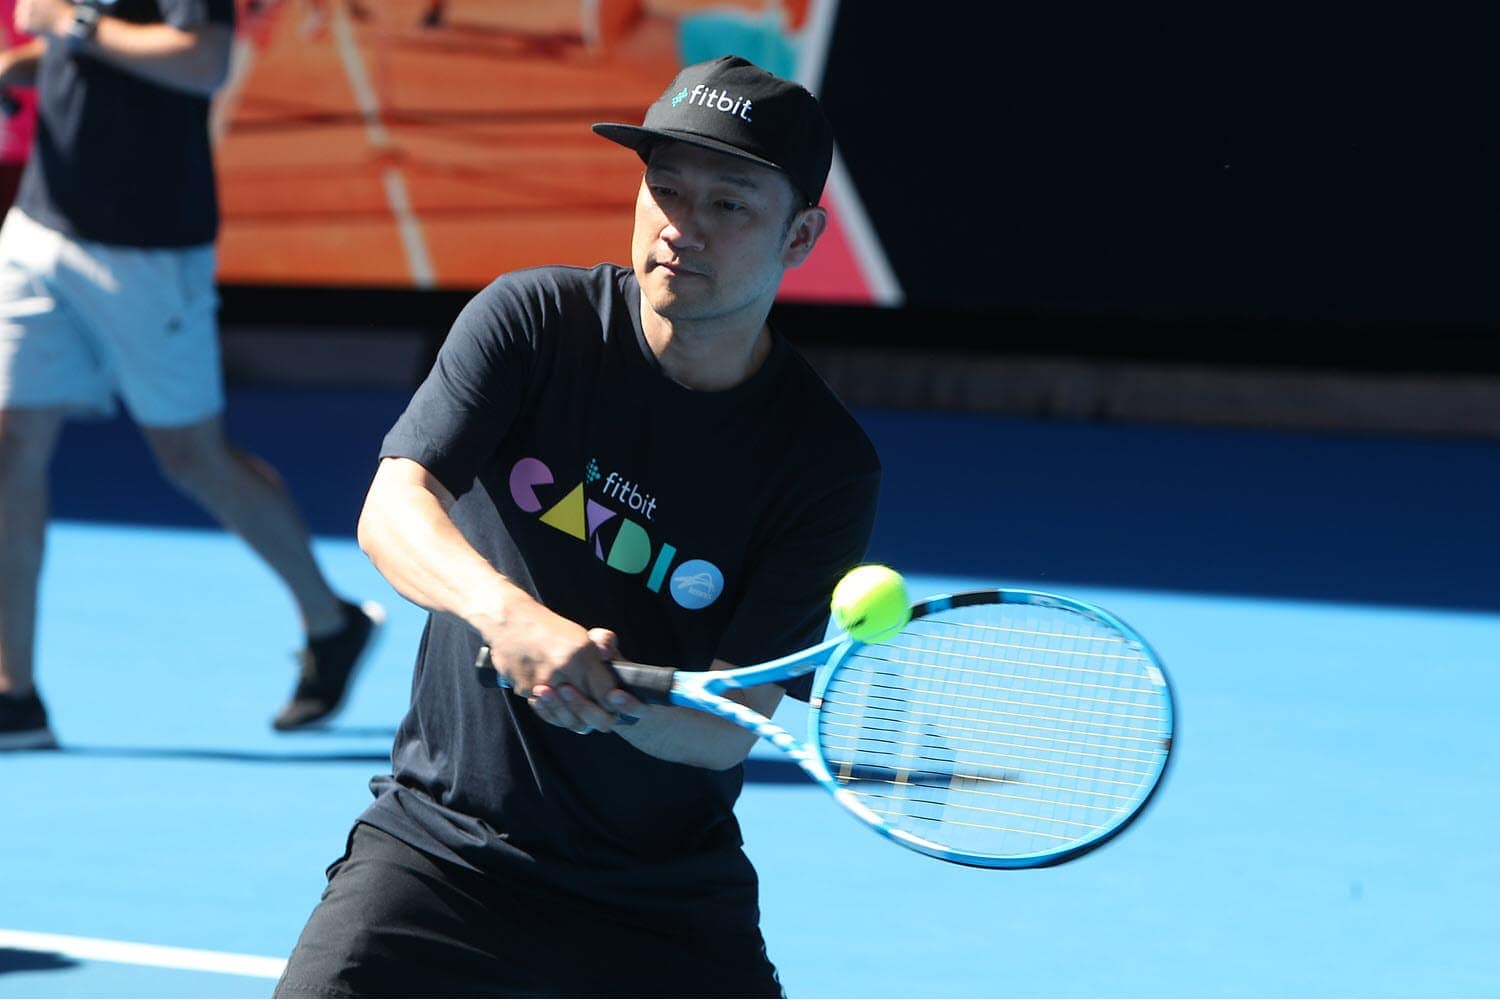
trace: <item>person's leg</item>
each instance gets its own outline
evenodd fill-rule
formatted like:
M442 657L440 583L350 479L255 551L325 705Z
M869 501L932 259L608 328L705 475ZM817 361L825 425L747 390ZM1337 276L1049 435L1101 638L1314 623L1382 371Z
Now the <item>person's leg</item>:
M695 917L690 908L676 914L677 931L654 926L648 914L627 912L576 899L502 870L483 873L429 856L389 834L362 823L353 828L344 858L330 867L327 887L299 937L274 994L278 997L402 996L407 997L782 997L781 985L758 930L719 934L707 929L683 930Z
M244 540L289 588L301 613L307 633L315 639L332 633L345 624L343 605L326 580L311 550L309 535L296 508L275 471L264 462L233 447L224 436L221 419L215 416L183 427L141 427L161 470L171 483L200 504L224 526Z
M384 610L372 602L360 607L339 597L330 586L312 552L310 537L292 500L275 471L263 461L232 446L225 437L219 416L178 427L141 427L164 474L176 486L199 503L225 527L243 539L286 584L300 610L308 636L296 692L275 718L276 729L294 729L324 719L340 708L354 671L368 652L376 629L384 620Z
M42 566L48 506L48 467L66 413L108 413L111 407L108 383L81 330L57 300L50 283L61 238L12 208L0 229L0 749L23 749L55 745L34 681L38 585Z
M542 948L537 938L544 934L558 941L568 930L554 925L534 929L534 914L522 904L506 902L499 883L470 870L435 859L368 825L355 825L345 856L329 869L328 885L302 932L274 992L275 997L430 996L556 996L544 987L552 971L551 948Z
M64 418L61 409L24 410L0 410L0 582L0 692L21 695L32 692L37 588L42 563L48 506L48 466Z
M48 466L64 418L62 409L10 410L0 409L0 749L32 749L52 746L56 744L34 686L34 659L38 587L43 557L48 505Z
M767 955L764 939L757 927L718 927L706 910L687 899L669 903L660 898L644 908L614 904L606 906L556 896L540 905L552 926L566 929L573 940L590 942L587 949L595 960L580 968L556 967L551 972L550 992L556 995L656 997L661 998L776 998L784 996L777 970ZM654 961L641 962L640 956L654 956Z
M349 681L385 613L377 605L357 606L336 596L318 564L300 514L276 473L267 464L233 447L224 436L221 419L225 404L218 339L215 258L211 245L180 249L139 249L69 241L64 256L71 303L166 477L247 544L290 589L309 636L296 693L274 722L279 730L299 727L331 715L341 703Z

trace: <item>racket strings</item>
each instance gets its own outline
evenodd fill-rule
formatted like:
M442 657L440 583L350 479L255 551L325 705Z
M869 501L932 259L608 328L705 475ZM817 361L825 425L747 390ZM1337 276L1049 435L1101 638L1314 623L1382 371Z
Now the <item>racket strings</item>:
M1010 790L1010 786L1021 787L1017 777L998 775L971 775L899 770L889 765L878 770L866 765L857 773L837 773L839 780L846 783L855 781L871 783L859 791L862 795L880 798L899 796L919 802L913 790L926 788L944 792L959 788L967 793L962 800L950 803L955 809L982 808L987 799L1031 803L1054 806L1060 803L1057 793L1077 792L1065 786L1034 781L1025 787L1031 794ZM1139 782L1115 782L1122 791L1112 792L1095 789L1085 798L1066 803L1078 811L1112 814L1123 805L1135 802L1137 797L1132 791ZM890 784L898 790L893 792L880 788L880 784ZM1059 774L1055 772L1031 771L1034 775ZM993 788L980 787L985 782L992 783Z
M968 695L961 707L992 717L1025 719L1040 723L1069 721L1077 717L1094 721L1096 727L1151 734L1151 739L1159 734L1159 714L1130 711L1140 705L1139 700L1099 699L1074 698L1069 705L1058 704L1058 708L1069 708L1069 716L1049 716L1037 714L1037 692L998 684L976 682L953 682L952 690ZM886 688L890 693L887 697L895 708L904 709L914 706L935 706L946 709L956 704L950 699L942 701L912 699L899 674L882 674L894 683L873 686ZM1020 708L1024 711L986 708L996 705ZM1085 708L1076 707L1087 703L1105 706ZM1031 694L1031 699L1009 696Z
M1033 679L1042 683L1076 685L1110 691L1118 690L1120 678L1146 680L1142 665L1148 662L1141 656L1128 657L1112 654L1077 651L1067 655L1107 658L1118 661L1134 669L1108 671L1085 666L1059 665L1054 668L1059 676L1052 678L1039 677ZM920 659L916 660L890 656L885 659L889 663L958 672L962 672L957 660L979 667L968 672L988 677L997 676L987 669L989 665L1000 664L1031 667L1036 665L1035 661L1021 657L985 656L974 653L953 651L947 654L947 664L935 665ZM930 644L921 646L888 644L882 648L922 655L930 649ZM1084 675L1101 679L1095 684L1069 675ZM1002 648L1025 650L1020 646L990 646L995 649ZM1013 674L1000 676L1018 677Z
M1107 775L1114 775L1129 779L1149 776L1155 772L1151 768L1133 769L1115 765L1115 759L1106 754L1069 754L1058 752L1048 756L1008 752L1014 750L1047 751L1026 742L975 738L972 742L992 749L965 748L965 759L977 765L1014 761L1046 766L1061 764L1069 766L1071 770L1056 772L1035 772L1041 774L1054 774L1075 780L1085 776L1098 781L1108 781ZM849 736L840 744L837 733L830 733L825 745L831 750L842 750L849 754L888 755L892 757L912 756L919 759L947 761L947 757L927 757L933 746L932 742L894 739L884 740L871 734L882 731L879 727L855 723L847 726ZM831 728L839 727L839 723L830 721L826 724ZM949 736L950 745L963 738ZM900 735L901 730L891 729L886 731Z
M1019 648L1035 649L1039 644L1030 640L1053 638L1071 641L1085 641L1096 644L1113 645L1136 649L1136 643L1119 634L1082 634L1076 631L1057 631L1011 624L969 622L963 624L961 628L948 630L955 642L965 635L982 636L992 634L1021 637L1027 640ZM931 628L940 628L947 623L943 619L929 617L915 620L906 634L933 635ZM975 639L992 645L1004 645L1004 643Z
M907 738L910 732L896 725L880 726L868 720L851 720L844 722L835 716L826 720L829 746L837 746L841 729L846 734L847 748L863 747L879 752L881 743L896 750L892 752L919 751L932 748L934 739L941 739L950 752L962 751L967 759L989 758L995 760L1016 758L1039 763L1066 763L1076 768L1087 768L1097 774L1143 775L1151 773L1151 767L1135 768L1126 766L1135 763L1151 763L1156 759L1141 748L1123 748L1122 753L1134 751L1128 756L1112 754L1109 747L1101 744L1090 745L1105 751L1090 750L1059 743L1041 744L1022 735L1012 739L1001 739L990 736L969 736L962 733L942 732L940 736L929 733L918 739ZM1026 751L1019 755L1011 751Z
M929 746L935 732L952 748L966 747L974 754L985 754L987 748L1017 748L1062 756L1082 765L1093 758L1112 763L1129 763L1132 759L1153 762L1160 757L1161 737L1147 737L1108 732L1097 726L1093 730L1066 726L1033 725L1015 720L1027 718L1021 713L990 714L923 711L920 703L869 708L859 715L838 710L825 711L825 724L833 731L844 725L850 732L873 736L884 732L895 738L913 731L915 723L925 740L892 740L888 741L910 747Z
M1166 757L1171 710L1161 673L1142 645L1105 623L1066 608L995 604L952 609L918 620L889 643L866 646L839 663L823 692L817 735L827 768L843 788L893 827L974 857L1019 857L1089 840L1135 810L1153 785Z
M973 828L982 829L987 827L977 820L991 817L1028 820L1034 819L1034 810L1009 810L983 806L972 802L965 802L959 807L967 813L976 813L984 815L961 821ZM1099 821L1097 817L1084 820L1057 819L1052 829L1027 831L1058 840L1068 840L1097 827ZM936 798L927 799L916 795L902 796L903 809L909 809L915 806L931 806L946 811L951 807L946 799ZM1018 827L1005 827L995 826L991 828L1011 833L1022 832ZM1026 799L1015 797L1016 802L1046 802L1041 799ZM1099 807L1094 807L1107 816L1115 810ZM875 793L871 798L894 797ZM949 817L948 822L958 817ZM993 820L997 824L1003 820Z

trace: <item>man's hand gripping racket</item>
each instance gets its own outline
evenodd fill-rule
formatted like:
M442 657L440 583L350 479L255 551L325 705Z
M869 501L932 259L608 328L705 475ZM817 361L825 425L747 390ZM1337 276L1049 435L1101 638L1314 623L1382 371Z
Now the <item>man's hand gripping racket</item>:
M1112 839L1140 815L1165 773L1173 742L1174 708L1170 683L1153 650L1130 627L1100 608L1067 597L1026 590L983 590L929 598L909 607L909 621L861 623L854 630L875 640L866 642L845 633L785 658L731 670L699 672L622 662L613 664L624 686L647 703L679 705L710 713L740 724L788 755L855 817L902 845L942 860L987 868L1039 868L1076 858ZM723 693L791 678L820 670L813 692L806 743ZM890 617L889 591L883 615Z

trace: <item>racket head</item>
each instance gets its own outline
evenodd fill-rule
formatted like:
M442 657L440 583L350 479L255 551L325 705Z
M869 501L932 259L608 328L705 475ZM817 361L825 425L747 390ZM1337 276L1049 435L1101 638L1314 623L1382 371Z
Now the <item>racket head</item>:
M913 849L951 862L988 868L1032 868L1060 864L1105 844L1141 815L1165 774L1174 741L1175 704L1168 676L1150 645L1124 622L1103 609L1067 597L1031 590L985 590L931 598L914 606L911 621L899 635L875 645L848 639L834 651L815 688L808 730L812 745L841 800L883 834Z

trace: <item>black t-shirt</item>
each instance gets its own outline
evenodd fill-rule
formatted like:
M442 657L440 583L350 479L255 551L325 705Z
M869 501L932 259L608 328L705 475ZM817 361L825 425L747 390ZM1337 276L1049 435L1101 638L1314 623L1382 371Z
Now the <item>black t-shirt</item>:
M35 221L74 238L115 245L146 247L183 247L211 243L217 235L218 211L208 124L209 99L150 82L82 52L70 53L61 39L51 40L37 70L38 121L33 148L17 196L17 206ZM188 31L210 22L233 25L233 0L117 0L104 14L135 23L166 23Z
M824 638L828 596L840 575L863 558L873 524L880 468L869 439L813 370L778 336L768 360L747 382L724 392L696 392L678 385L660 369L641 332L638 283L630 269L602 264L594 268L538 268L502 277L473 299L460 315L430 374L383 443L382 454L417 460L458 498L451 515L468 540L504 574L562 615L584 626L614 629L625 659L702 670L717 657L742 666L786 654ZM658 908L660 921L691 919L697 927L754 925L755 882L732 810L742 786L742 767L720 772L653 759L614 735L579 735L544 723L513 693L483 685L474 665L479 636L457 619L431 615L416 664L412 705L395 738L392 777L377 778L366 820L428 852L489 872L499 871L606 904ZM805 700L811 683L804 678L787 689Z

